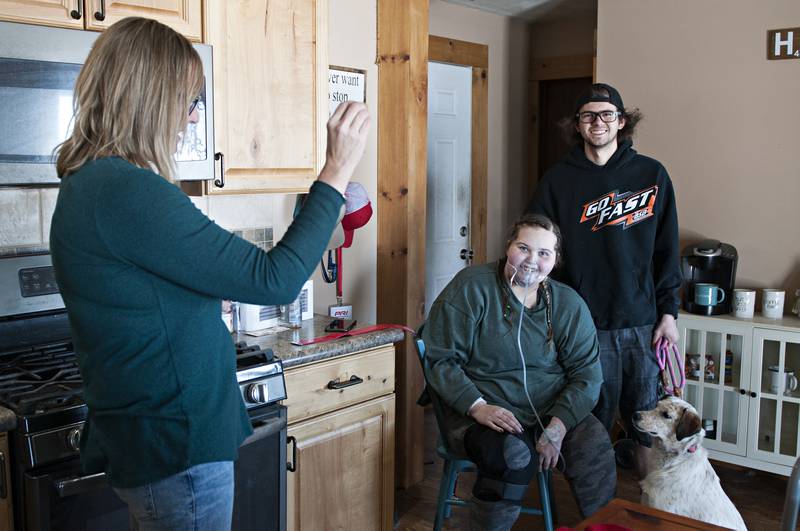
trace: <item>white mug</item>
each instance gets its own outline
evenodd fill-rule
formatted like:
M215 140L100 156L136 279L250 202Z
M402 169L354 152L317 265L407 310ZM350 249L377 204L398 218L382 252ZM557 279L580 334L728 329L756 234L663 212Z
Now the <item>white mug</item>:
M738 318L743 318L748 319L753 318L754 314L755 300L755 290L747 289L734 289L733 298L734 316Z
M779 319L783 317L783 312L785 296L785 292L783 290L773 289L764 289L762 292L762 313L764 317L772 319Z
M795 377L793 369L785 367L782 376L777 365L768 366L770 377L770 391L775 394L783 393L788 394L796 390L798 386L798 379Z

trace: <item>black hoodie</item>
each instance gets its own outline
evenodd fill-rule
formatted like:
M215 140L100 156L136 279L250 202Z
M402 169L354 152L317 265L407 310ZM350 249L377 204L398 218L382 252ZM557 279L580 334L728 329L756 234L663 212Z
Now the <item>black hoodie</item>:
M666 170L657 160L638 154L633 148L631 140L624 140L604 166L598 166L586 158L582 145L575 147L568 156L545 173L526 211L545 214L558 224L562 230L564 263L554 276L571 286L585 299L598 329L609 330L655 324L664 313L677 317L681 279L679 262L678 225L673 186Z

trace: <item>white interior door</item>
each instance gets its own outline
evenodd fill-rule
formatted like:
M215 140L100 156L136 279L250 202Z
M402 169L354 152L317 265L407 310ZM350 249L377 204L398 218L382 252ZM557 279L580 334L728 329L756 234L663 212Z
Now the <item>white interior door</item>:
M471 252L470 244L471 162L471 92L472 72L470 67L431 62L428 69L427 168L426 264L425 316L438 295L457 272L469 264Z

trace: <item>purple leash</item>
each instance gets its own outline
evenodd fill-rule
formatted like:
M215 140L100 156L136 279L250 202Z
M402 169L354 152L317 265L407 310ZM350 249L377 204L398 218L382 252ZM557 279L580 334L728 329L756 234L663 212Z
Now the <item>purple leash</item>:
M668 340L662 336L657 343L655 353L658 364L661 370L661 377L663 386L666 392L678 398L682 397L682 391L685 385L685 376L683 359L678 350L677 346L673 344L670 349ZM673 364L673 357L678 369L677 377L675 371L675 367Z

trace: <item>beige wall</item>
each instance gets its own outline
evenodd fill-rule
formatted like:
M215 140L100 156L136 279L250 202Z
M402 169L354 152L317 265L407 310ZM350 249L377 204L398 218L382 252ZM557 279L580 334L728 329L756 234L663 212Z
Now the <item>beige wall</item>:
M504 234L506 229L521 212L527 201L527 92L529 36L527 24L522 21L436 0L430 0L429 34L489 45L488 174L487 221L487 254L490 261L503 254Z
M530 28L531 38L531 54L535 57L555 57L577 55L594 55L594 32L596 25L596 17L584 17L576 18L572 17L531 24Z
M638 150L662 161L670 173L676 190L682 245L709 237L733 244L739 252L738 287L784 287L787 291L786 312L795 299L794 290L800 286L800 157L798 148L800 60L768 61L766 57L766 30L800 25L800 3L796 0L763 0L756 2L736 2L734 7L728 0L617 0L600 2L598 13L597 80L619 87L626 105L639 107L645 115L635 144Z

